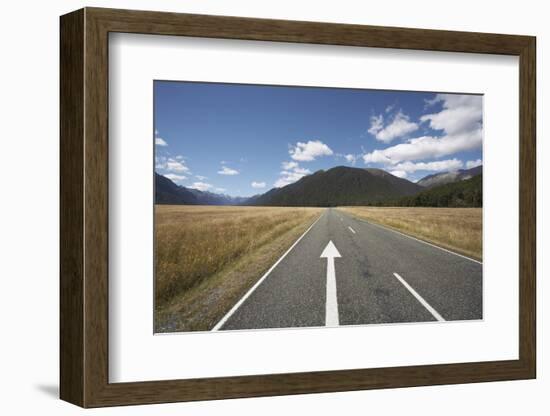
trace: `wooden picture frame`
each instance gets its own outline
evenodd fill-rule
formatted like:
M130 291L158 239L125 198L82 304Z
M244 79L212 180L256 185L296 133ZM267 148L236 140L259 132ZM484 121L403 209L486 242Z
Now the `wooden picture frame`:
M536 152L535 147L536 113L536 41L534 37L524 36L306 22L92 8L86 8L62 16L60 22L61 37L60 52L61 77L60 106L61 155L60 330L60 395L62 399L83 407L91 407L344 391L536 378L536 372ZM519 236L519 359L515 360L298 373L123 383L109 383L108 374L108 115L108 36L110 32L287 42L509 55L518 56L520 69L519 91L520 213Z

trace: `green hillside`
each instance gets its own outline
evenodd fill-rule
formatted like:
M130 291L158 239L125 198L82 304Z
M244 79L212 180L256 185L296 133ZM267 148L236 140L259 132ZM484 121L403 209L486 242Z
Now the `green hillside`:
M245 204L249 205L280 206L322 206L365 205L415 194L423 189L423 188L407 180L396 177L380 169L363 169L339 166L325 171L320 171L302 178L296 182L281 188L275 188L262 195L250 198Z
M482 173L470 179L438 186L421 192L415 195L404 197L391 201L387 201L378 205L392 206L429 207L482 207Z

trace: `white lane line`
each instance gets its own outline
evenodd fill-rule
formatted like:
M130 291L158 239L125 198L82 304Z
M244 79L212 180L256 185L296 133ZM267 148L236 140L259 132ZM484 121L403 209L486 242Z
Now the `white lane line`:
M310 226L292 245L270 268L249 290L226 314L212 329L211 331L218 331L234 313L242 304L255 290L268 276L275 268L286 256L299 242L313 227L325 214L325 210Z
M348 226L348 228L352 233L356 234L355 230L350 226Z
M334 244L330 240L329 242L323 251L320 257L323 258L327 258L326 289L326 305L325 326L332 327L339 326L339 318L336 281L334 258L340 258L341 256Z
M418 301L432 314L437 321L445 321L445 319L430 305L423 299L421 295L419 295L398 273L393 273L396 278L401 282Z
M378 224L359 218L358 220L377 227L396 233L408 238L415 240L419 242L441 250L446 252L471 261L482 265L482 262L464 255L455 252L450 250L428 242L414 237L388 227Z

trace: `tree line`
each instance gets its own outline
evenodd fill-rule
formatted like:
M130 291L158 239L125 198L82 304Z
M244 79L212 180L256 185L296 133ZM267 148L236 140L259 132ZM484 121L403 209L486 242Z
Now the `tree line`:
M391 200L382 201L372 204L376 206L392 206L415 207L482 207L482 173L470 179L438 186L418 193L414 195Z

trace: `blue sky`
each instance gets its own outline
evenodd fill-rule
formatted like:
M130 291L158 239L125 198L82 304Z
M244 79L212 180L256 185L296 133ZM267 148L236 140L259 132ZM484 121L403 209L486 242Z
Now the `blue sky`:
M428 174L480 165L482 158L482 96L350 89L289 87L233 84L154 81L155 116L155 170L183 186L236 196L249 196L291 183L310 173L340 165L359 167L378 167L414 182Z

